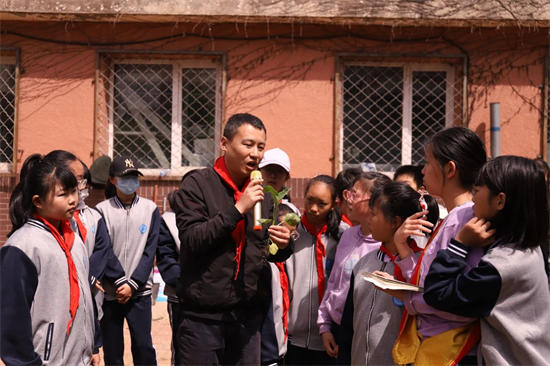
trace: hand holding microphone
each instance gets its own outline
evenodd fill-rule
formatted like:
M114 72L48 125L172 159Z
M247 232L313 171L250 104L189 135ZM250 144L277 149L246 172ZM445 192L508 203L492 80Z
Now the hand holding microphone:
M262 185L263 179L254 179L256 180L251 180L247 187L244 191L242 196L236 204L235 206L242 215L246 214L253 209L256 204L264 199L264 194Z
M256 231L261 231L262 229L262 225L259 220L261 219L261 201L257 201L254 206L253 219L254 217L254 225L253 229ZM258 170L254 170L251 174L251 183L255 181L263 181L261 172Z

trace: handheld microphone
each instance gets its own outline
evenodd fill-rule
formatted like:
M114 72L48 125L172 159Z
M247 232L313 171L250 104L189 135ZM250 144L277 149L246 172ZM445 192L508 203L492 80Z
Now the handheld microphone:
M254 206L253 212L254 224L253 230L257 231L261 231L262 230L262 226L260 222L259 221L261 218L261 201L258 201ZM262 179L262 175L260 171L258 170L254 170L251 174L250 179L253 180L260 180Z

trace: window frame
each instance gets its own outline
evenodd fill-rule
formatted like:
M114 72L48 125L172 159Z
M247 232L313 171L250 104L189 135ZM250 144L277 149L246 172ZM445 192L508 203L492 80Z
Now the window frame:
M115 75L114 68L115 64L124 65L133 64L172 65L172 101L171 142L170 169L160 168L155 169L141 168L140 171L147 177L171 176L180 177L189 171L206 167L204 166L182 166L183 133L182 129L183 123L182 107L183 85L182 79L184 69L191 69L195 68L216 70L216 101L214 138L214 156L218 157L220 153L219 143L222 133L225 106L226 74L226 52L206 52L202 53L184 52L151 52L147 51L139 52L129 52L97 51L96 82L99 77L99 66L103 55L111 56L121 54L127 58L113 58L110 71L108 93L110 97L107 103L108 107L108 144L106 154L112 158L115 154L114 147L114 86ZM94 136L94 157L99 157L98 139ZM96 134L98 121L98 101L96 100ZM100 98L96 89L96 99ZM143 55L151 56L143 59Z
M16 47L0 47L0 64L13 65L15 66L14 85L14 106L13 129L12 155L12 159L11 163L0 163L0 175L4 175L8 174L12 175L17 173L17 165L18 161L17 157L18 149L18 133L19 101L20 73L21 73L20 64L20 48Z
M335 137L334 144L335 148L333 157L334 163L334 175L342 170L344 165L343 157L344 149L344 74L347 66L376 67L403 67L403 92L401 138L401 165L407 165L412 163L412 151L413 83L413 71L447 71L446 79L445 128L455 125L454 111L455 107L455 97L454 86L458 81L456 73L456 60L462 59L461 65L464 72L462 90L463 95L462 110L462 117L463 125L467 125L466 103L467 99L467 59L465 55L451 55L447 56L435 55L401 55L397 54L387 55L344 54L338 54L336 61L335 86ZM398 59L413 58L409 61L386 61L392 58ZM393 172L379 171L388 174Z

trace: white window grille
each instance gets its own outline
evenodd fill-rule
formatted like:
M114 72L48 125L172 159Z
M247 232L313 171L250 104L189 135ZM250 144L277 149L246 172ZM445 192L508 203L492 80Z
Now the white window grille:
M15 130L16 110L16 93L17 57L9 54L14 52L2 52L0 59L0 173L11 173L13 169L14 159Z
M343 169L354 166L367 170L391 172L400 166L410 164L421 165L424 161L423 145L427 138L443 128L461 123L463 119L463 84L456 77L456 66L451 64L421 63L376 63L360 61L349 61L342 64L340 80L341 95L337 141L337 166Z
M221 61L208 59L193 59L188 56L178 59L178 55L171 55L170 59L147 58L124 55L115 55L107 53L100 56L96 89L96 156L100 153L111 156L130 155L139 161L146 175L180 175L192 167L212 166L215 158L219 153L219 139L221 134L222 78Z

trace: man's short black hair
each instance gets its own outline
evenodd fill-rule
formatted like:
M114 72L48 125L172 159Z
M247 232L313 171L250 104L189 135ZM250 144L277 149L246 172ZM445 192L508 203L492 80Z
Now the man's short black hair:
M231 141L237 132L238 128L244 124L249 124L258 129L263 130L266 134L266 129L262 121L257 117L253 115L246 113L239 113L231 116L227 122L224 129L223 135L227 140Z
M399 176L409 176L413 178L418 188L419 188L424 185L423 184L423 179L424 175L422 173L422 168L418 166L410 165L404 165L400 167L395 171L393 180L395 181Z

